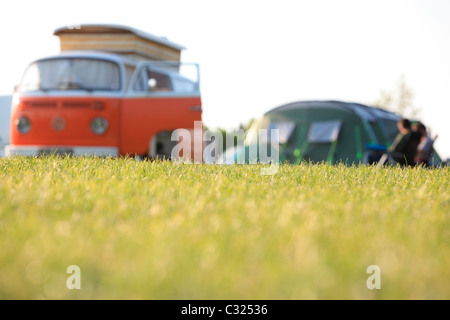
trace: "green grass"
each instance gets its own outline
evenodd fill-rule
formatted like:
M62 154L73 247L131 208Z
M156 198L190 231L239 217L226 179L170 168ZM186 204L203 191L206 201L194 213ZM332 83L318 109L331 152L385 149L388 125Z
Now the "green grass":
M51 156L42 158L0 158L0 299L450 299L450 205L449 184L450 168L430 170L422 168L406 169L318 164L282 165L274 176L262 176L260 165L242 165L232 166L176 164L169 162L138 162L130 159L60 158ZM81 270L81 290L69 290L66 285L68 265L78 265ZM379 265L381 272L381 290L368 290L366 268L371 265Z

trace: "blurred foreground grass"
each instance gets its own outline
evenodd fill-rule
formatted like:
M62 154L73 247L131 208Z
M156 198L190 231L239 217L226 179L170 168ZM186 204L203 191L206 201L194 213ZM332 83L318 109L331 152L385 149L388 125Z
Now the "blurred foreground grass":
M176 164L169 162L139 162L129 159L69 158L46 157L39 158L0 158L0 299L450 299L450 203L449 184L450 168L431 170L420 168L413 169L333 166L325 164L282 165L274 176L263 176L259 165L243 165L229 166ZM81 272L81 290L68 290L66 268L71 265L79 265ZM381 272L381 290L368 290L366 268L371 265L379 265Z

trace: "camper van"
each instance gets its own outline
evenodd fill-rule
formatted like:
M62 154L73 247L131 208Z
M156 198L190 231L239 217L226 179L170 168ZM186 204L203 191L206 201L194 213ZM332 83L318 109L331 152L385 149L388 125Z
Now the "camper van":
M179 52L183 48L163 38L158 38L131 28L116 26L85 25L77 28L62 28L55 31L61 40L61 52L54 56L45 57L32 62L26 69L13 95L11 111L10 145L6 147L6 155L28 155L57 154L110 156L170 157L173 146L176 142L171 139L173 131L180 128L193 130L195 121L201 121L202 113L198 64L180 63Z

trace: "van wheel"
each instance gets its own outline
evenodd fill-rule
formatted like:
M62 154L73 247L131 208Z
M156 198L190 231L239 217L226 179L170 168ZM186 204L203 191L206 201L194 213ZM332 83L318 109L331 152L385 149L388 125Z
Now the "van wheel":
M155 159L162 160L171 160L172 151L176 144L176 141L171 141L172 131L161 131L154 136L149 143L149 147L148 158L155 160Z

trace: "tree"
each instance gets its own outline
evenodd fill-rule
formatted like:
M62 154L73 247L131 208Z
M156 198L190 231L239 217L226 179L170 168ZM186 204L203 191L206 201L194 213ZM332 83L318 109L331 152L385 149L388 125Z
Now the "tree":
M381 90L378 98L374 101L373 105L377 107L387 109L397 113L404 117L413 118L417 118L420 114L421 111L419 107L415 106L414 101L414 93L412 88L408 85L406 81L406 77L402 74L397 82L396 88L393 90Z

